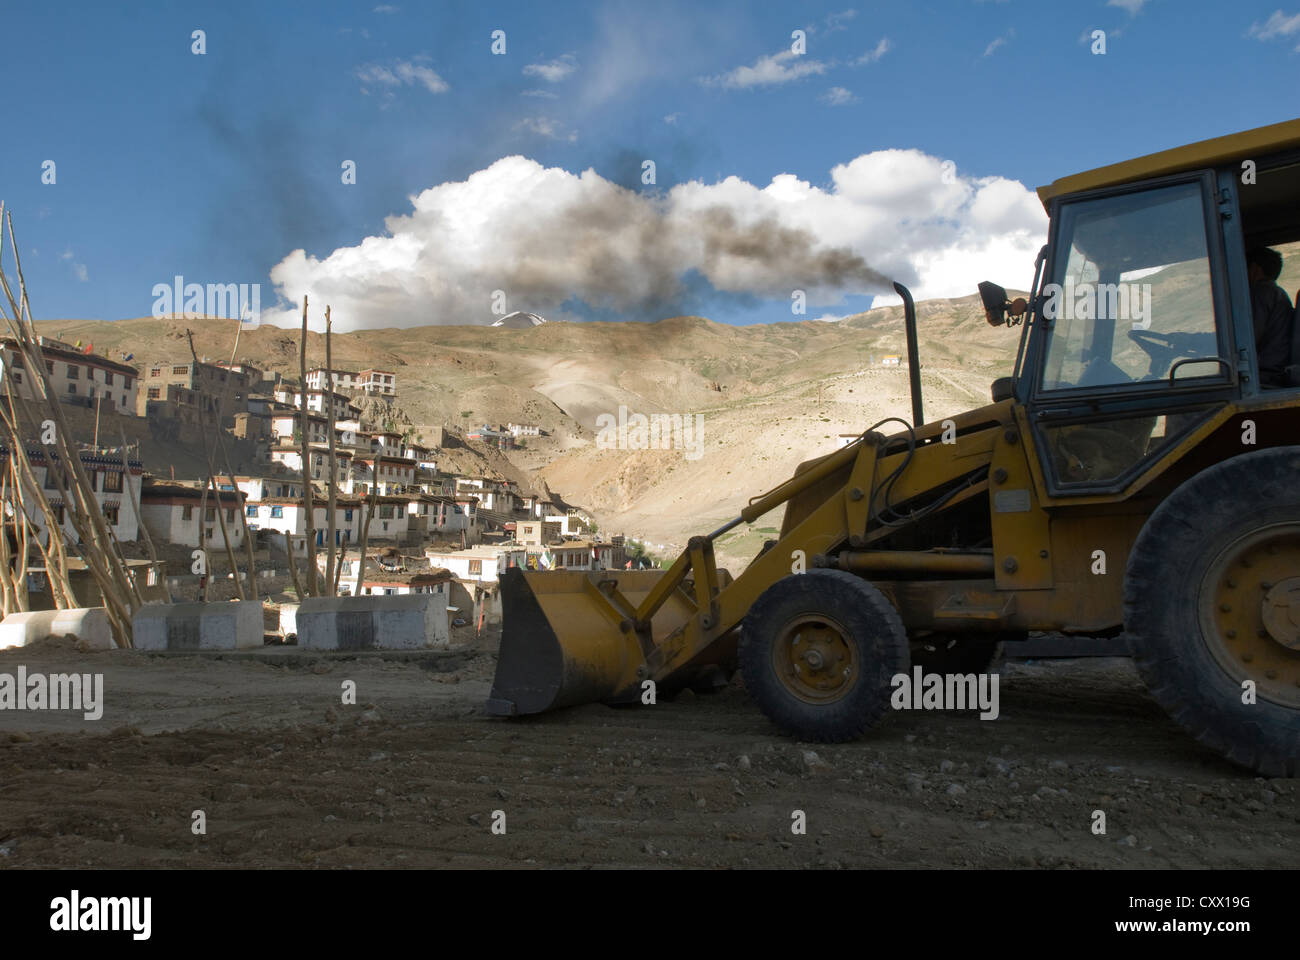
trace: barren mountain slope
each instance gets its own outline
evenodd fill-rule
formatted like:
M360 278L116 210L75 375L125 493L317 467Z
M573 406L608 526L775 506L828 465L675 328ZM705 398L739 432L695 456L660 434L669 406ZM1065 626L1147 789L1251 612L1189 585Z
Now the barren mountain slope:
M513 422L537 423L547 435L504 457L472 442L445 452L441 462L454 471L496 473L522 480L540 476L569 502L592 508L604 529L644 536L668 551L717 520L732 517L749 497L784 480L799 462L834 448L839 433L858 432L885 416L909 417L907 366L883 366L884 356L906 357L902 309L889 306L835 323L797 322L739 327L683 316L654 323L566 323L515 330L480 326L441 326L335 334L332 347L335 367L357 370L372 366L396 371L400 406L417 433L433 439L440 424L467 426ZM976 297L918 303L926 417L941 417L988 402L990 380L1010 371L1019 331L988 328ZM237 326L232 320L139 318L114 322L62 320L39 323L42 332L90 342L109 357L132 352L137 366L189 358L185 330L192 329L199 354L213 361L229 359ZM701 427L686 449L652 450L598 449L598 417L618 417L621 406L631 414L678 414ZM243 328L236 356L292 377L298 372L297 333L286 328ZM729 560L751 555L763 536L736 534L720 546ZM324 337L313 332L308 339L308 366L324 364Z

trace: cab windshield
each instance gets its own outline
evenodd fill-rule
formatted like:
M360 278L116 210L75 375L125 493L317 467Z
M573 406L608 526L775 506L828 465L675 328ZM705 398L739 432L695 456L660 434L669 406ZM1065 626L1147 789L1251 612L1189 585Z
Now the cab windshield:
M1044 289L1043 314L1048 330L1041 390L1049 391L1166 381L1175 362L1187 358L1213 358L1219 355L1201 184L1184 183L1131 193L1063 204L1052 275ZM1218 375L1217 363L1179 364L1177 378Z

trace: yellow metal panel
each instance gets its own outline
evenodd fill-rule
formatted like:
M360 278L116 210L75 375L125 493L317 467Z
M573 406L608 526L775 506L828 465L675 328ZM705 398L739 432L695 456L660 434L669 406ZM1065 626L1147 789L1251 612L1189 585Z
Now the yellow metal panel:
M1029 462L1034 448L1021 442L1021 430L1011 425L997 434L990 470L989 489L990 518L993 536L996 584L1000 590L1045 589L1054 586L1049 523L1034 482Z
M1214 167L1247 159L1257 159L1272 153L1300 147L1300 120L1292 120L1178 147L1058 179L1049 185L1037 188L1045 208L1054 197L1198 169Z

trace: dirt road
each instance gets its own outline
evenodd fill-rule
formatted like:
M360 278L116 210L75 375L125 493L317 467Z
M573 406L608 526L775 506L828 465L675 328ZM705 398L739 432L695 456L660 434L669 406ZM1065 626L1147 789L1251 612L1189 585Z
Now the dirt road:
M70 712L0 712L0 866L577 867L1294 867L1300 864L1300 783L1259 779L1230 766L1183 735L1150 700L1125 659L1005 665L999 719L901 712L858 743L809 747L776 734L736 682L715 696L617 710L595 705L519 722L488 718L482 708L495 665L491 646L410 657L314 655L288 648L225 656L148 655L135 652L78 653L69 641L51 641L0 655L0 673L86 671L104 673L105 710L98 722ZM340 703L348 679L356 683L357 705ZM1106 812L1106 835L1091 832L1095 810ZM191 832L195 810L205 813L206 835ZM796 811L802 811L807 833L795 834Z

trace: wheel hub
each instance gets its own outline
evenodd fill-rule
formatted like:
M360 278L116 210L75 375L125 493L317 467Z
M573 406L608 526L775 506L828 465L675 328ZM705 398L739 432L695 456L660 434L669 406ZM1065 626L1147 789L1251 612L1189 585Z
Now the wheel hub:
M827 703L843 697L854 685L858 669L855 647L847 630L835 620L819 615L800 617L788 624L772 648L773 665L776 674L789 692L803 701L811 703Z
M1265 595L1262 606L1262 617L1265 627L1272 638L1287 648L1300 651L1300 577L1292 577L1275 584Z
M1202 583L1200 613L1203 637L1217 662L1233 679L1254 681L1259 698L1300 709L1300 577L1294 574L1300 567L1300 523L1278 523L1262 527L1230 543L1211 564Z

